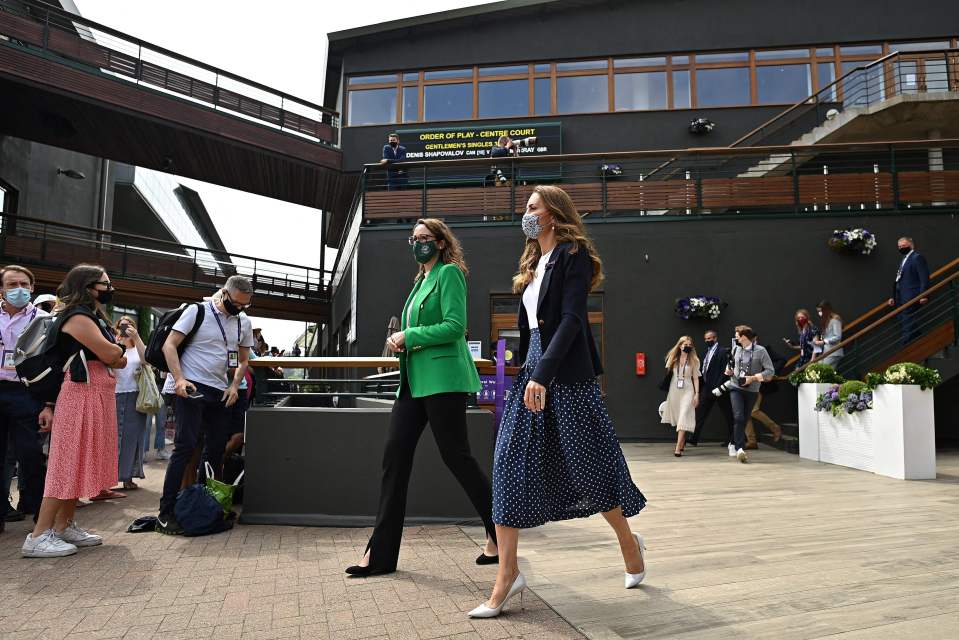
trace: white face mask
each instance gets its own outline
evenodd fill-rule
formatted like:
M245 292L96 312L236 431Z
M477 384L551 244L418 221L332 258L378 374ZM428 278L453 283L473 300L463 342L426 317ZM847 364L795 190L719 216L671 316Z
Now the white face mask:
M818 315L819 317L823 317L823 313L820 309L820 311L818 311Z

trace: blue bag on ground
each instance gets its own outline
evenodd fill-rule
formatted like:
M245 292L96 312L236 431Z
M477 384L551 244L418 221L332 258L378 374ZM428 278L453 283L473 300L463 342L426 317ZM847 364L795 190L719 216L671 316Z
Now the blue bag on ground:
M203 484L195 484L188 487L179 493L174 508L175 517L184 530L184 534L188 536L197 536L208 535L224 531L232 527L233 521L224 518L224 511L221 505Z

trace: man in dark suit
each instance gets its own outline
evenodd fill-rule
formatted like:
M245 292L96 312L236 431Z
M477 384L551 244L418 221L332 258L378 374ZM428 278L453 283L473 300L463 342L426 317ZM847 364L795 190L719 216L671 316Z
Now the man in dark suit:
M389 133L388 142L383 148L380 164L390 165L387 171L387 190L396 190L404 188L407 184L408 178L405 170L394 168L395 165L405 160L406 156L406 148L400 144L398 133Z
M897 271L893 289L893 296L888 301L888 306L901 306L926 291L929 285L929 267L924 257L915 250L915 245L911 237L903 237L898 240L898 250L903 256ZM918 337L920 332L918 328L916 318L919 307L927 302L929 298L921 297L918 305L913 305L899 314L902 333L902 343L905 344Z
M722 446L726 447L732 438L734 420L729 395L724 393L718 398L712 394L712 390L718 387L727 380L725 371L729 358L730 350L720 345L717 333L713 330L708 330L704 335L706 346L701 362L701 374L702 378L699 404L696 410L696 424L694 432L687 442L692 445L698 445L699 438L704 424L714 405L718 405L726 423L727 429L727 437Z

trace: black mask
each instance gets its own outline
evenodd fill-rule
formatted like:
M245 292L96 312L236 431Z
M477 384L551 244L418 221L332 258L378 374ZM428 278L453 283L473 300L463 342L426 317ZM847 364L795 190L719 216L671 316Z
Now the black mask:
M222 303L224 308L229 315L236 316L243 310L235 304L232 300L227 297L222 297Z
M687 353L691 352L692 349L689 345L682 347L682 352Z
M905 255L907 254L912 250L911 247L905 246L907 247L900 247L898 250L900 254Z
M97 293L97 300L100 304L105 306L110 304L113 298L114 290L98 290L94 289Z
M390 141L389 144L391 147L395 148L398 146L398 142L394 141Z
M707 350L711 348L716 345L717 341L715 340L706 340L705 342L707 349Z

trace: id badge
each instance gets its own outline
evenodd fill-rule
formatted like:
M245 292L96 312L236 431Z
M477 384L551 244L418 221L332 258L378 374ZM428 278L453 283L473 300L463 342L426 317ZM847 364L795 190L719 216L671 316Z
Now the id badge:
M684 386L685 380L681 378L677 380L677 388L681 389L685 387Z
M742 369L741 368L739 377L742 379L746 378L748 374L746 369Z
M239 364L238 355L238 351L228 351L228 369L234 369L238 368Z
M4 350L2 353L2 368L5 370L15 370L14 355L14 351L10 350Z

